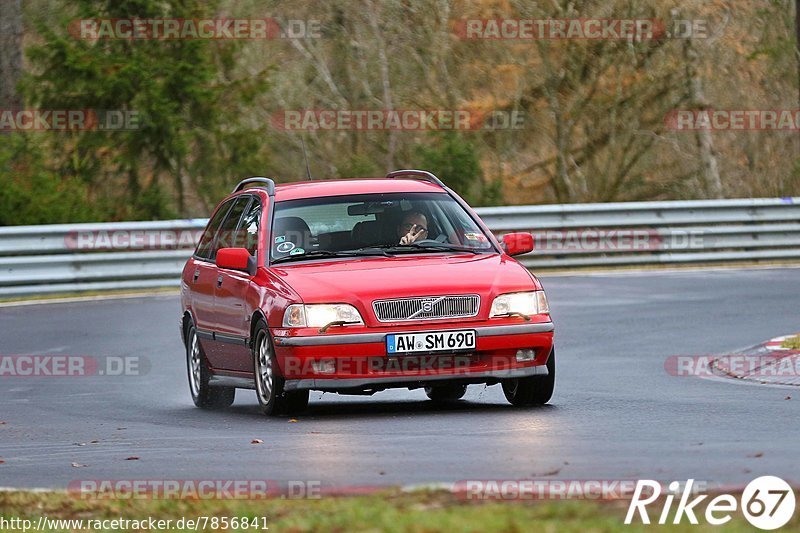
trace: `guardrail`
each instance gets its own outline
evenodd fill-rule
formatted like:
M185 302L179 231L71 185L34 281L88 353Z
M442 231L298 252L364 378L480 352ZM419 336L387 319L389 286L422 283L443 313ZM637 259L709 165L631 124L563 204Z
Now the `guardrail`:
M800 198L698 201L550 205L481 208L477 211L492 231L499 235L516 230L534 233L536 250L520 258L527 267L534 269L739 262L800 260ZM0 227L0 298L117 289L139 289L178 286L180 272L206 223L205 219L167 221Z

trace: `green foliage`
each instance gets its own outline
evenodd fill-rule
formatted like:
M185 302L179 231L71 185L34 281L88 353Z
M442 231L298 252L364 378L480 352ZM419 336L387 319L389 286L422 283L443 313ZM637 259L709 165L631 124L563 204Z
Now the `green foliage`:
M800 350L800 335L790 337L784 340L780 347L791 350Z
M88 185L74 177L61 177L46 166L42 156L41 143L41 135L21 134L0 135L0 184L0 226L76 222L104 219L107 213L103 206L89 200Z
M94 498L82 500L64 492L36 492L0 491L0 502L5 516L12 516L34 521L41 515L56 519L76 519L92 520L110 517L139 521L146 517L172 521L173 526L183 517L203 516L257 518L259 528L265 521L270 531L314 532L325 531L383 531L391 533L423 532L519 532L536 531L577 533L621 531L626 502L584 500L578 499L524 501L471 500L445 491L433 491L388 489L384 491L358 496L326 496L321 498L213 499ZM724 529L725 533L750 532L754 529L740 513L735 513ZM666 526L660 529L681 533L712 532L714 526L691 525L685 519L683 524ZM635 524L624 529L635 532L650 531L653 527ZM796 515L784 530L797 531L798 519ZM227 531L257 531L253 528L239 527ZM115 531L133 531L132 526Z
M430 1L358 3L278 0L268 3L274 16L320 22L322 38L233 40L82 40L70 34L69 24L81 19L264 17L264 1L248 0L26 0L25 37L28 74L23 83L25 108L123 110L139 113L140 127L129 131L26 134L31 145L3 142L0 178L4 224L27 220L142 219L204 215L244 175L264 175L298 179L306 173L297 135L305 135L313 175L317 178L379 176L389 167L430 168L474 205L502 204L502 178L511 203L620 201L703 198L707 191L698 176L699 152L692 135L667 128L664 115L688 106L687 50L683 39L604 40L584 39L540 40L529 43L454 38L448 20L483 17L481 4ZM515 0L493 7L492 17L541 19L597 17L662 20L670 28L671 18L707 20L713 37L691 41L707 106L720 109L792 109L796 104L796 63L793 0L770 0L744 4L734 13L725 3L590 1L545 3ZM269 128L269 115L291 109L381 110L457 109L514 110L525 114L524 129L465 132L393 131L343 131L287 132ZM800 170L795 137L784 132L761 131L712 136L726 196L796 196L800 186ZM67 205L40 205L41 215L22 214L35 182L68 198Z
M493 182L485 183L479 159L474 146L465 136L454 132L444 132L430 135L427 144L419 146L418 155L419 166L434 173L468 202L473 205L495 205L502 202L502 191L500 182Z
M352 155L347 160L344 165L338 169L338 177L346 178L355 177L374 177L382 175L381 170L373 159L360 155Z
M113 207L110 216L115 219L146 219L188 214L191 209L185 201L191 189L199 194L200 212L217 201L220 191L228 188L233 177L250 170L255 174L266 158L255 141L261 129L244 124L242 107L267 86L263 75L248 76L246 80L235 79L237 43L200 40L87 40L71 35L67 29L75 19L102 18L213 18L220 2L195 0L127 0L79 0L57 11L58 25L39 19L33 21L41 42L26 50L33 70L22 83L29 108L119 110L137 114L138 126L124 131L80 131L54 135L47 149L60 176L86 183L90 190L100 191Z

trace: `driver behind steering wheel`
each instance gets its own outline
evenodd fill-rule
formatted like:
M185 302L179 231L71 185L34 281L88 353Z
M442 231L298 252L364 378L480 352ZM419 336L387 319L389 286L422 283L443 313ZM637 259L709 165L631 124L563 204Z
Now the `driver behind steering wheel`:
M427 217L419 211L410 211L405 214L397 228L397 235L400 240L398 244L403 245L410 244L427 238L428 232L428 226Z

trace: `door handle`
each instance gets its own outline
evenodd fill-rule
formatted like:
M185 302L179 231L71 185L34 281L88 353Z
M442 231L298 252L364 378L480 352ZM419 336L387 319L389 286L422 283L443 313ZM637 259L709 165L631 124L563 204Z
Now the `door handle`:
M195 270L193 277L193 282L196 282L198 279L200 272L198 268L197 270Z
M220 274L217 279L217 286L218 288L222 286L223 278L222 274L221 276Z

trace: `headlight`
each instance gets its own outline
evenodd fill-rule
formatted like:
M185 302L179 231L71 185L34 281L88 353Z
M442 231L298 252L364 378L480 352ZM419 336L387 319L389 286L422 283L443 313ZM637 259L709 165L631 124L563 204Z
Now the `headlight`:
M298 304L293 304L286 309L283 320L283 327L314 327L321 328L333 322L342 322L350 324L363 324L363 321L358 311L352 305L346 304L312 304L308 305Z
M549 313L549 308L544 291L534 291L528 292L510 293L497 296L493 302L490 313L490 318L498 316L505 316L519 314L528 316L532 315Z

